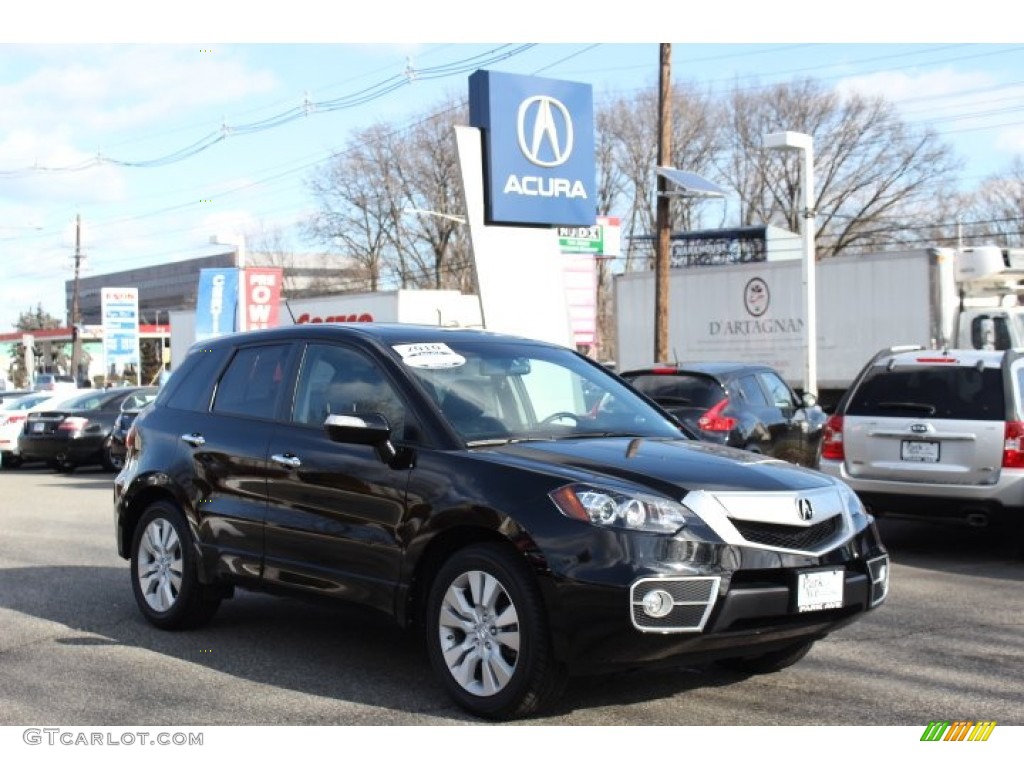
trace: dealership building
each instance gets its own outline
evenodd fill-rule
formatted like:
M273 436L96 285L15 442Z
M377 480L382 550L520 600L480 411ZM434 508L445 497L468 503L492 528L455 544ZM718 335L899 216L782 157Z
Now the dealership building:
M236 251L232 248L225 252L186 260L78 278L80 319L83 325L101 325L101 296L103 288L133 287L138 289L140 322L144 325L168 324L171 311L195 309L200 276L202 269L222 269L236 266ZM346 257L319 255L282 257L275 254L248 252L245 258L246 267L282 267L284 283L283 294L288 298L365 289L360 270ZM72 315L75 280L68 280L65 285L67 317Z

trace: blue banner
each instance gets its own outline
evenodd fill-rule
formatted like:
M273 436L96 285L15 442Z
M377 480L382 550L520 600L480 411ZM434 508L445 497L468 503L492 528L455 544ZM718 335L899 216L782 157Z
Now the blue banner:
M483 132L486 215L489 224L541 224L563 226L593 226L597 216L594 117L592 86L587 84L479 70L470 76L470 124Z
M236 331L239 279L239 270L235 268L208 268L201 270L197 295L195 325L195 339L199 341Z

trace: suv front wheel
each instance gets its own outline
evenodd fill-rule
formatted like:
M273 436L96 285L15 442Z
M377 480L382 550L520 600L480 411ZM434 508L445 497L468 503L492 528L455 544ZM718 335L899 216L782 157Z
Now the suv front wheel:
M458 551L442 566L431 586L427 607L427 641L430 660L448 692L460 706L476 715L499 719L522 717L542 708L561 693L567 680L565 668L553 656L539 590L525 563L499 544L478 544Z
M131 552L131 570L134 595L143 614L149 622L163 629L182 629L200 626L210 620L219 606L220 599L207 594L198 579L192 538L182 513L170 503L160 500L146 509L135 530Z

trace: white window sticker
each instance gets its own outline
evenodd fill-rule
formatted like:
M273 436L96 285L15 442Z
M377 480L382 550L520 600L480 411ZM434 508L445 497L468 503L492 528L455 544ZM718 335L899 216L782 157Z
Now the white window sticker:
M452 350L445 343L418 343L412 344L393 345L393 349L402 357L403 362L411 367L427 369L441 369L459 367L466 363L465 358Z

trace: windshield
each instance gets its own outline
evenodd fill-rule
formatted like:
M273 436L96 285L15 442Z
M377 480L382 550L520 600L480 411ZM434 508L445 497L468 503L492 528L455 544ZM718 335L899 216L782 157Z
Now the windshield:
M618 378L567 350L524 343L487 341L395 345L393 349L408 372L422 384L453 428L469 443L482 443L617 435L674 438L684 438L680 428L627 388Z

